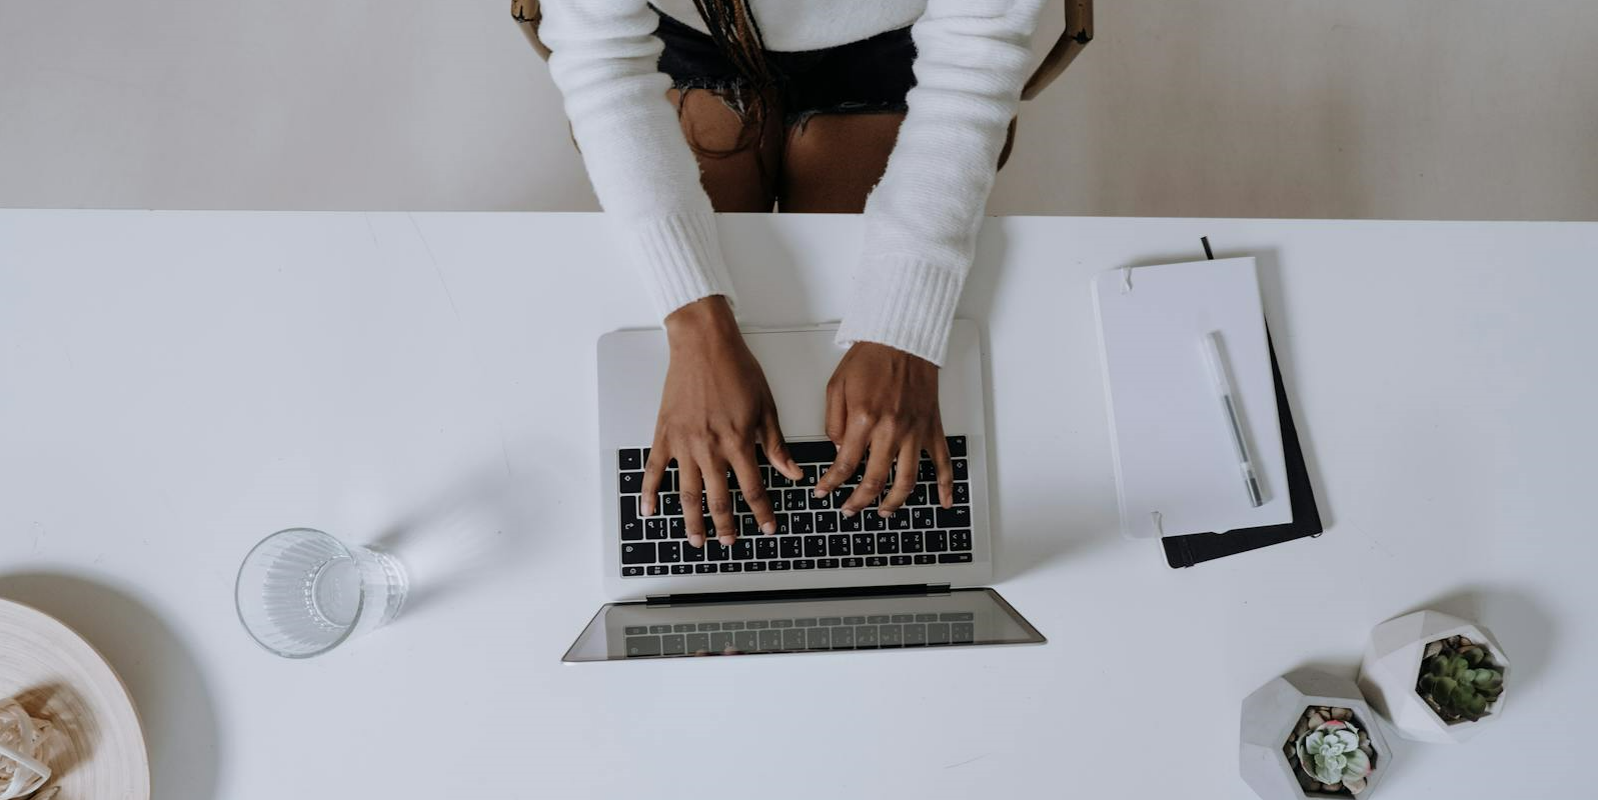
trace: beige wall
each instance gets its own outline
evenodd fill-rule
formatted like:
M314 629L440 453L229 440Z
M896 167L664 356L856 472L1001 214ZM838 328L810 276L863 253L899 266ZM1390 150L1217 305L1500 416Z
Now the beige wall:
M1099 38L1048 94L1024 107L1018 148L990 203L994 213L1447 218L1598 219L1598 2L1568 0L1098 0ZM510 21L507 0L444 3L415 0L277 0L271 3L219 3L206 0L5 0L0 3L0 206L222 208L586 210L596 207L546 73ZM1057 2L1037 47L1059 30Z

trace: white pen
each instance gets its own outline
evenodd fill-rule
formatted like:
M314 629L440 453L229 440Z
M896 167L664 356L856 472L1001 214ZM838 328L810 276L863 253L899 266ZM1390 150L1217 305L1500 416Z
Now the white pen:
M1211 331L1203 336L1201 343L1204 359L1215 390L1219 398L1234 448L1249 501L1252 507L1260 507L1263 503L1262 494L1238 415L1234 398L1233 383L1226 361L1222 358L1220 350L1221 343L1217 331Z

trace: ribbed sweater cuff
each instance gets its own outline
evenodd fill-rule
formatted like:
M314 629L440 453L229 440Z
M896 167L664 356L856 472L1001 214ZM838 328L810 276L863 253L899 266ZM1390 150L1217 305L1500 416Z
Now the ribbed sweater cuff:
M708 296L723 295L735 304L736 300L717 236L713 214L708 212L688 212L635 220L628 228L636 261L645 272L654 303L662 318L684 305Z
M910 257L889 255L868 258L857 267L849 309L838 331L837 341L844 345L865 341L883 344L912 354L942 366L950 330L965 274Z

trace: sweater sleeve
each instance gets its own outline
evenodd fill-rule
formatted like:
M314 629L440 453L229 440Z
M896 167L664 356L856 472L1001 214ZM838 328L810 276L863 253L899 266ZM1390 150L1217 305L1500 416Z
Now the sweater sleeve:
M666 97L671 81L656 67L663 44L653 34L659 19L644 0L544 0L540 36L552 51L549 62L552 77L564 96L565 109L595 191L631 261L642 269L661 317L699 298L720 294L735 299L720 247L710 202L701 185L698 166L682 132L676 112Z
M907 96L908 110L883 177L867 201L864 248L856 268L850 303L837 337L842 345L864 340L884 344L942 365L957 301L973 258L976 239L1010 120L1015 115L1031 56L1029 45L1044 0L929 0L925 13L910 29L918 54L913 68L917 83Z

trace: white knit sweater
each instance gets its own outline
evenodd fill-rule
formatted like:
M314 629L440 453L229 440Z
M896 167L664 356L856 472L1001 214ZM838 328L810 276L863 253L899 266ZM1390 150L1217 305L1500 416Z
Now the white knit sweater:
M884 176L867 201L865 244L856 270L851 301L838 334L839 342L875 341L941 364L957 300L971 264L975 242L1008 124L1015 112L1030 56L1029 43L1043 0L752 0L751 7L769 48L782 51L815 49L855 41L912 23L917 84L908 97L908 110ZM717 239L711 205L700 183L697 163L681 131L675 108L664 98L671 81L655 68L662 46L652 33L659 19L644 0L545 0L541 36L554 52L549 61L597 195L647 277L660 315L716 293L737 301ZM661 10L702 29L691 0L659 0Z

